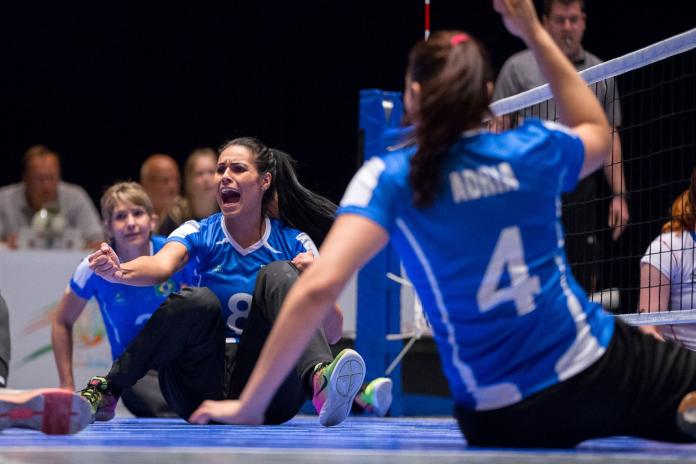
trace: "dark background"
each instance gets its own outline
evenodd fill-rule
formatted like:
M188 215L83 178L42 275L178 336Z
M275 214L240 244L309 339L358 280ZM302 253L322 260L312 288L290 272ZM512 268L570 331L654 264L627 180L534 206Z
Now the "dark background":
M182 163L192 148L219 145L225 140L240 135L256 135L271 145L286 149L300 161L300 175L307 184L337 201L356 167L357 99L359 88L401 89L408 48L423 35L423 1L407 0L353 1L304 0L299 2L255 0L218 3L186 2L183 7L171 3L131 2L14 2L5 5L0 21L2 64L0 71L1 160L0 185L20 180L21 155L31 144L44 143L62 155L64 179L83 185L94 199L98 199L103 187L117 179L137 178L140 161L153 152L169 153ZM621 1L602 2L589 0L585 47L604 59L613 58L694 27L695 20L684 9L687 2ZM432 0L432 29L461 28L470 31L488 46L496 72L510 54L523 48L522 42L507 34L489 1Z

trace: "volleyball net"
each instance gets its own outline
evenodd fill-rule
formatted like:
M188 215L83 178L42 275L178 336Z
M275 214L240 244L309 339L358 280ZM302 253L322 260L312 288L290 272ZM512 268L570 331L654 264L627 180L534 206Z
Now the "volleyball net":
M614 142L605 167L581 182L573 193L564 196L562 212L568 258L574 276L593 299L633 325L696 323L696 254L693 231L660 235L664 224L681 218L672 216L672 204L681 200L684 211L689 200L683 194L689 187L692 172L696 165L696 28L645 48L585 70L581 74L602 104L612 127ZM494 102L491 108L496 117L490 122L492 130L509 129L530 117L558 121L558 114L548 84L520 94ZM648 265L658 269L650 274ZM609 219L612 212L616 220L612 223Z

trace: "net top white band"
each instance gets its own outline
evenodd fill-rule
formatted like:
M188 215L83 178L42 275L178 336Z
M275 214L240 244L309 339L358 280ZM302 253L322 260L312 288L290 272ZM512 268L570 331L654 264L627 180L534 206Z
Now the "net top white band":
M641 313L616 315L628 324L636 326L651 325L691 324L696 323L696 309L692 309L690 310L679 310L663 312L649 313Z

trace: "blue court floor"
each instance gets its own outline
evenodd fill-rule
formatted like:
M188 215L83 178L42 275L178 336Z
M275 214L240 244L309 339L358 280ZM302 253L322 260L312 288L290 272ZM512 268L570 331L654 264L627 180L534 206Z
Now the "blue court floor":
M195 426L178 419L149 419L117 418L110 422L93 424L80 433L72 436L47 436L35 431L12 429L0 431L0 464L29 463L88 463L93 464L158 463L175 464L193 462L236 464L257 463L324 463L328 464L381 463L429 463L592 463L599 462L622 463L681 463L696 462L696 445L669 445L628 438L614 438L587 442L573 450L509 450L468 448L453 420L442 418L374 418L352 417L338 427L326 428L319 425L316 416L301 416L282 426L251 427L233 426Z

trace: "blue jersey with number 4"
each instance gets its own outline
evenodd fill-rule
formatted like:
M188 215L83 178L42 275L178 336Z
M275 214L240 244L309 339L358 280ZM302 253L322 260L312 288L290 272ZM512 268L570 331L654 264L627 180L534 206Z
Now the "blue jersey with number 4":
M575 375L594 363L605 351L614 331L614 319L587 298L570 273L563 247L560 195L576 186L585 153L581 140L564 126L530 119L518 128L498 135L486 131L466 133L450 150L441 169L441 186L432 207L414 208L408 174L414 146L368 160L352 180L341 203L339 214L355 214L371 219L387 231L420 298L434 332L450 388L457 403L471 409L488 410L513 404L532 394Z
M291 260L300 253L310 251L318 257L316 246L307 234L289 227L279 220L266 218L264 235L258 242L246 248L239 245L229 233L224 224L224 218L221 213L217 213L201 221L188 221L171 233L167 240L183 244L188 250L189 260L193 261L199 278L195 285L208 288L215 293L221 303L228 330L227 337L236 339L244 330L248 316L257 274L261 267L278 260Z

